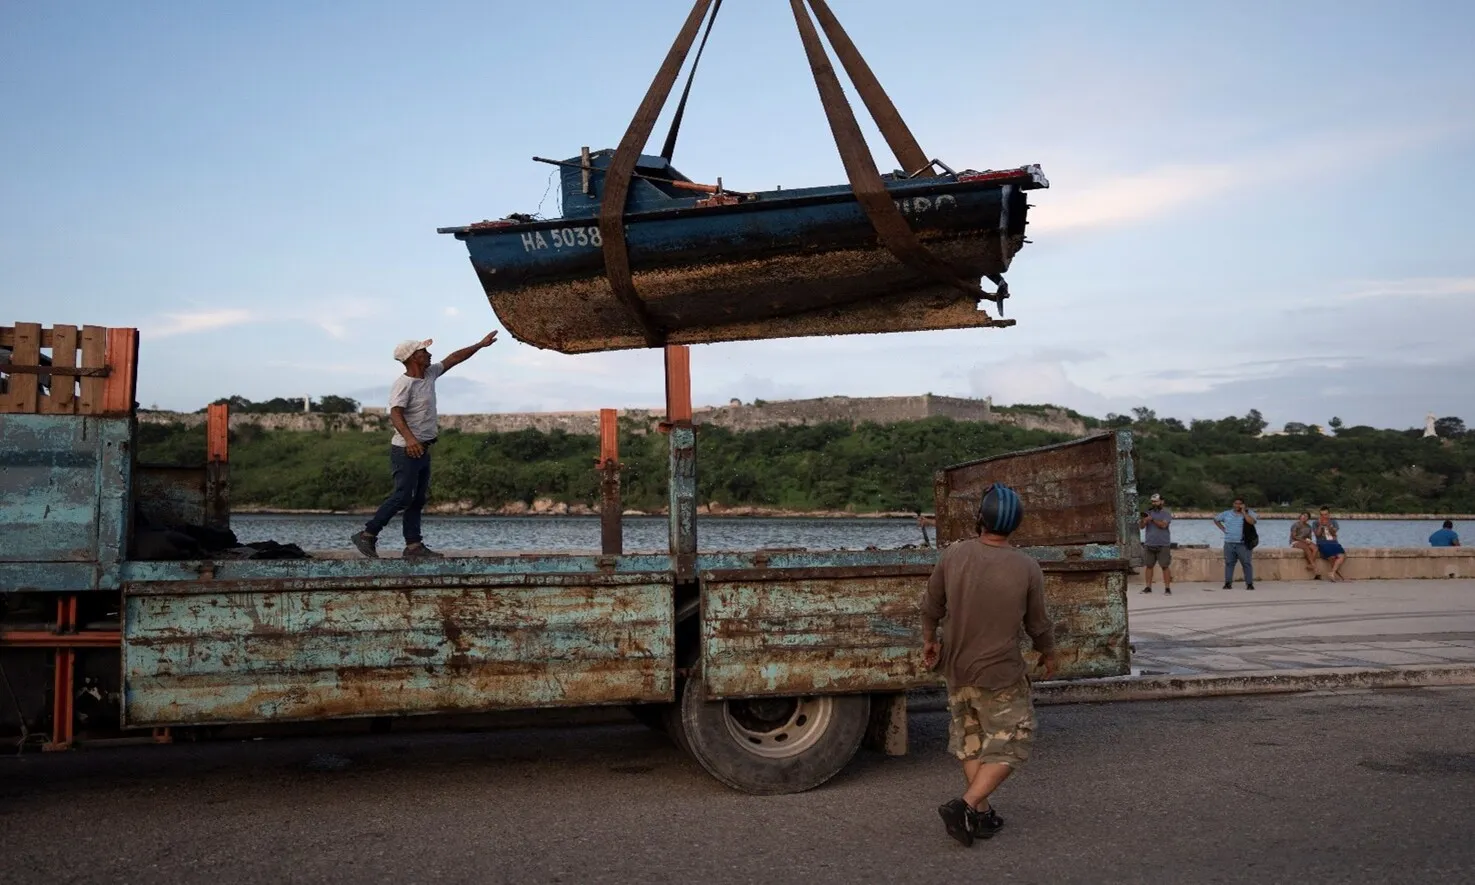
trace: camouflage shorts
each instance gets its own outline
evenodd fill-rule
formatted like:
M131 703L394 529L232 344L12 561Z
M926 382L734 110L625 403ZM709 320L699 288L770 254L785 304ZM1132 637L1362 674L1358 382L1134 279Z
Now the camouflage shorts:
M1036 721L1028 678L1023 678L1013 686L998 691L969 686L963 686L949 692L949 706L951 717L948 751L961 760L974 760L986 763L1001 763L1017 767L1027 761L1032 748Z

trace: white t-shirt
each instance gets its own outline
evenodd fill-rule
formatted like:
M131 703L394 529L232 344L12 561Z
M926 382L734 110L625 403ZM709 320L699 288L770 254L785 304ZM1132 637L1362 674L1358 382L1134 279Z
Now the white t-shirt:
M406 374L394 380L390 390L388 403L390 409L398 407L403 409L405 421L414 437L422 443L435 439L438 433L438 420L435 381L446 371L441 361L428 365L424 378L414 378ZM391 440L393 446L405 447L408 442L396 428Z

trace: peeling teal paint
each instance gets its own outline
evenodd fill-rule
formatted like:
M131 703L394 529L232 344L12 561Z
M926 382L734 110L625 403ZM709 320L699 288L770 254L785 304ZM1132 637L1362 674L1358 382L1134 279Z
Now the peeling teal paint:
M476 587L390 587L170 593L168 585L125 594L124 659L126 724L136 727L481 711L497 709L671 701L674 696L674 622L669 581L662 575L646 575L644 581L600 581L554 586L486 583Z
M0 419L0 545L0 593L28 590L75 591L117 588L118 565L126 553L131 472L131 422L125 418L105 418L88 416L9 414Z

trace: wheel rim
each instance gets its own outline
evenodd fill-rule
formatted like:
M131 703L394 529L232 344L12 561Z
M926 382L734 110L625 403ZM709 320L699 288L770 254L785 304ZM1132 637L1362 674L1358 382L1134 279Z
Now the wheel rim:
M828 729L834 707L833 698L827 697L795 697L736 700L724 702L724 717L729 733L737 744L752 754L766 758L786 758L800 754L815 744Z

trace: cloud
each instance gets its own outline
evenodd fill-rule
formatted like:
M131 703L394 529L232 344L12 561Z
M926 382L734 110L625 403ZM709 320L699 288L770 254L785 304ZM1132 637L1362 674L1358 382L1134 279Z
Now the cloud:
M1091 414L1103 414L1113 409L1113 402L1098 392L1081 385L1071 378L1066 368L1067 364L1081 362L1074 357L1089 355L1078 353L1053 353L1048 349L1021 355L1017 358L975 364L968 374L969 395L978 398L992 397L1000 405L1020 403L1064 405Z
M1435 142L1470 135L1472 125L1462 122L1454 124L1386 126L1374 129L1327 132L1230 157L1160 166L1136 171L1099 173L1093 178L1089 168L1098 159L1081 157L1058 165L1085 175L1067 188L1042 197L1030 217L1031 231L1055 233L1113 227L1174 214L1189 206L1232 193L1247 192L1273 184L1303 184L1315 178L1344 174Z
M1466 295L1475 295L1475 276L1469 277L1432 277L1358 282L1352 290L1337 297L1345 301L1355 301L1378 298L1442 298Z
M1475 373L1475 360L1464 358L1429 364L1408 364L1385 359L1370 359L1353 363L1340 370L1307 365L1287 369L1273 379L1253 378L1226 381L1201 392L1155 396L1150 403L1160 415L1187 418L1245 414L1250 408L1259 408L1275 428L1288 421L1324 424L1335 414L1348 423L1397 428L1422 426L1424 414L1468 416L1475 413L1475 392L1450 380Z
M1052 196L1030 219L1031 231L1059 232L1124 224L1171 213L1186 205L1223 193L1234 185L1236 178L1235 166L1225 165L1173 166L1131 175L1118 176L1066 192L1063 197Z
M453 306L449 306L443 309L444 316L453 317L458 316L460 312L459 309Z
M243 309L227 308L222 309L166 314L155 324L147 327L148 334L152 337L163 337L200 332L253 322L256 318L250 311Z
M280 315L282 319L312 323L320 328L332 338L341 339L348 337L348 324L353 321L372 318L383 314L383 305L377 301L348 297L337 297L320 300L299 311L290 311Z

